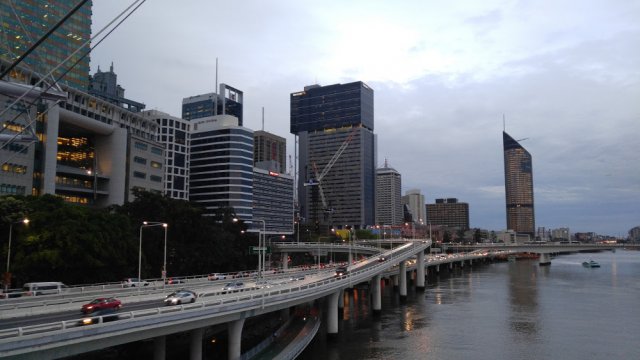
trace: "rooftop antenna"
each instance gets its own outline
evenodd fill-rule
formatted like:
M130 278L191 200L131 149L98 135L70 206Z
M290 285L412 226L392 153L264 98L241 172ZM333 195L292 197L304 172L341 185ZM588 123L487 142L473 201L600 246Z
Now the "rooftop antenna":
M385 156L384 167L385 168L389 167L388 166L388 160Z
M219 97L218 90L218 59L216 56L215 76L215 81L214 94L216 94L214 100L214 106L213 113L214 115L218 115L217 110L218 112L218 95Z
M503 112L503 132L506 132L506 124L505 115Z
M262 131L264 131L264 107L262 107Z

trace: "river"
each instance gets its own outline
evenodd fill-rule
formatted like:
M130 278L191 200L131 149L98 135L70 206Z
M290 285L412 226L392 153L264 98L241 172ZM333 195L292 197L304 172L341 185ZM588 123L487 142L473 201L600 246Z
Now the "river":
M381 315L376 317L371 315L368 291L363 289L354 291L348 295L339 325L339 335L328 338L323 328L299 358L312 360L407 359L640 359L640 252L619 250L615 252L579 253L556 256L550 266L539 267L536 260L487 263L430 276L425 291L415 291L410 285L406 302L401 303L397 291L387 284L383 287ZM600 262L601 268L584 268L581 263L590 259Z

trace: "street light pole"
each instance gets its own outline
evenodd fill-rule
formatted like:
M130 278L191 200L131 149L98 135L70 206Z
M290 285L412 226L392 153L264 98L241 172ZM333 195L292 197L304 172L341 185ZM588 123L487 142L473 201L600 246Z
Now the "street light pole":
M11 252L12 232L12 228L13 224L23 223L26 225L29 223L29 219L26 218L20 221L10 223L9 231L8 248L7 254L6 275L4 287L4 291L7 292L9 284L11 277L9 274L10 268L10 256Z
M164 228L164 249L163 264L163 268L162 275L163 283L166 282L166 265L167 243L167 232L168 224L160 222L151 222L143 221L143 223L140 227L139 232L139 252L138 275L138 281L141 281L141 261L142 239L142 230L144 227L163 226Z
M266 251L265 250L267 249L263 249L265 241L266 233L266 224L265 220L261 219L258 219L258 221L262 222L262 236L259 236L259 254L258 275L258 279L260 280L262 279L262 275L264 263L264 261L263 257Z

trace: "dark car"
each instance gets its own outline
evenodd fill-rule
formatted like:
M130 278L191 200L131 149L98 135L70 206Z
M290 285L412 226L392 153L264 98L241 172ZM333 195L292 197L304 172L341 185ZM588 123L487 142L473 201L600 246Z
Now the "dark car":
M97 310L92 313L90 317L86 317L81 319L78 324L82 326L108 322L119 320L119 316L114 308L107 308L105 309Z
M335 275L336 277L340 277L344 276L348 274L348 268L346 267L339 267L335 269L337 270L336 271Z
M121 301L115 298L97 298L92 301L88 303L83 305L81 309L81 312L88 314L98 310L111 309L119 310L122 306Z

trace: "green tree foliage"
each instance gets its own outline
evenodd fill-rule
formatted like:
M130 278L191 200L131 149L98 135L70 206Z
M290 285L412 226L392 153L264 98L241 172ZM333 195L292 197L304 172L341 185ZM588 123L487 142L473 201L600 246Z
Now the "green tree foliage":
M137 192L135 201L119 206L112 206L106 209L94 209L64 202L61 198L50 195L35 197L0 197L0 230L8 235L8 226L26 216L30 219L28 226L13 226L11 268L14 279L12 288L30 281L62 281L68 284L76 284L119 281L123 278L137 276L140 233L142 221L167 223L167 262L168 276L180 276L222 271L242 270L256 267L257 257L248 254L249 245L257 245L257 236L244 233L246 226L240 221L232 221L235 216L233 209L222 209L213 216L202 216L204 210L196 204L173 199L149 192ZM142 274L144 278L160 278L164 254L164 228L160 226L142 227ZM6 257L6 245L0 252Z

